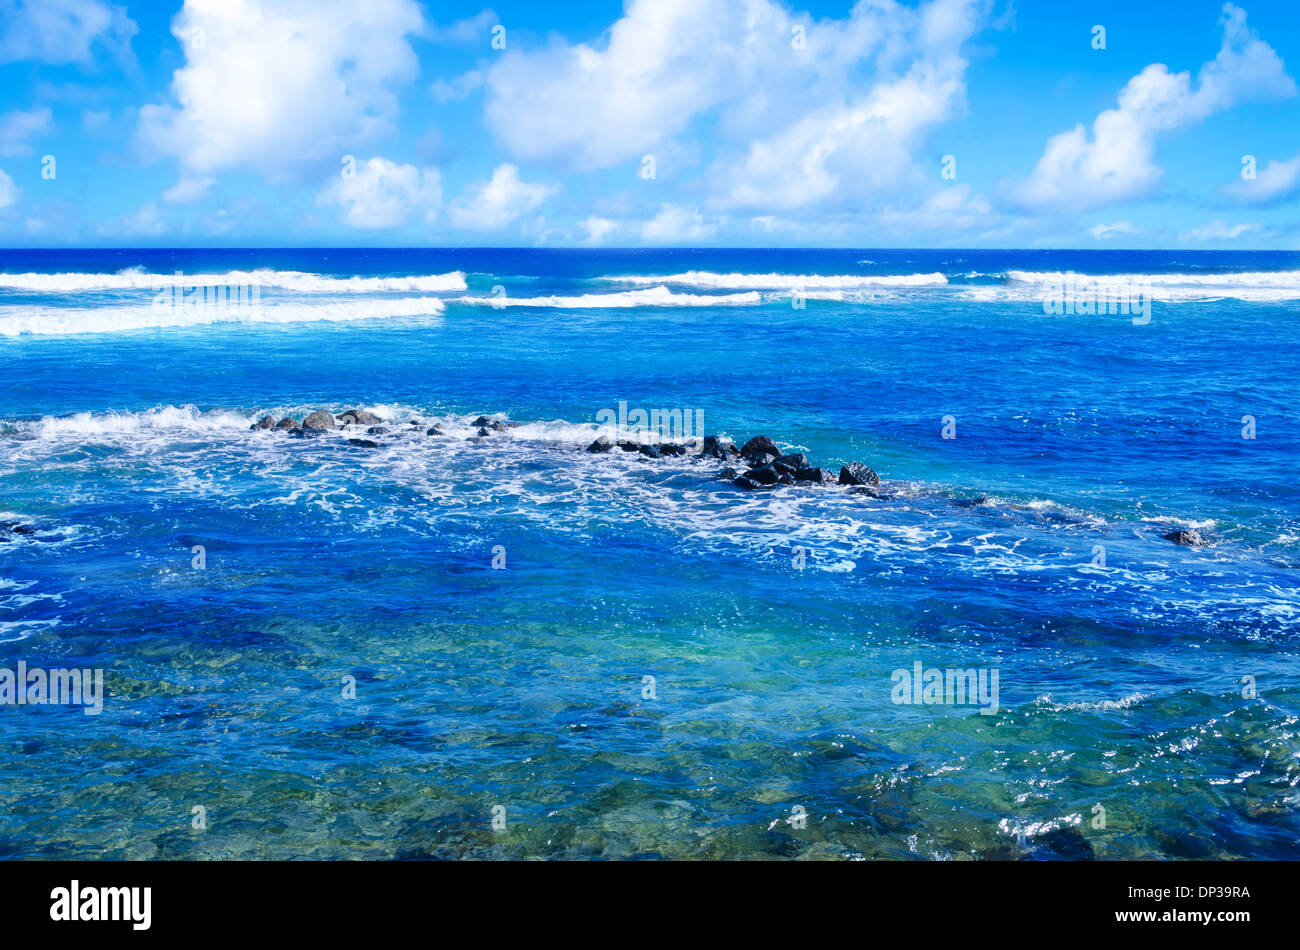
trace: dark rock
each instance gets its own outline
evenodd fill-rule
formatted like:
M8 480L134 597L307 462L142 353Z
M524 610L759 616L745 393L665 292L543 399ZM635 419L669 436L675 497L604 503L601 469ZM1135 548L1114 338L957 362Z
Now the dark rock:
M484 415L480 415L471 424L473 427L484 428L494 431L502 431L514 427L518 424L507 422Z
M739 473L735 468L729 467L725 467L719 475L720 478L727 480L733 480L739 477Z
M709 435L704 438L702 446L702 454L721 459L736 453L734 443L728 438L715 435Z
M290 417L284 417L275 425L275 429L280 430L291 429L297 427L297 422Z
M874 498L887 498L892 496L885 491L874 486L853 486L849 488L849 492L853 494L859 494Z
M823 484L836 484L838 480L836 474L820 467L811 467L797 470L793 476L795 481L800 483Z
M1036 861L1079 861L1094 860L1096 856L1092 845L1076 827L1061 827L1031 838L1029 850L1021 856L1021 860Z
M655 459L663 458L660 452L654 445L646 444L641 444L639 448L640 453L650 458Z
M745 476L741 475L734 480L733 484L742 489L751 490L761 489L770 487Z
M776 484L780 476L776 469L769 465L753 468L743 473L743 477L760 484L769 485Z
M753 467L757 467L771 464L776 461L777 457L769 453L759 453L755 454L743 456Z
M611 439L606 436L600 436L587 447L586 451L592 453L606 453L611 451L615 444Z
M264 416L255 423L250 426L250 429L255 430L261 430L272 429L275 425L275 420L270 415Z
M335 428L335 419L328 411L321 410L311 414L305 418L301 426L305 429L316 430L325 430Z
M778 476L778 483L782 485L793 485L795 481L792 473L781 471Z
M845 485L868 485L873 486L879 484L879 476L869 467L859 462L851 462L842 467L839 476L839 483Z
M480 437L485 437L490 436L493 430L485 426L481 426L477 431L477 435Z
M624 440L617 443L619 448L626 452L639 452L639 444L635 442Z
M1163 535L1164 539L1169 540L1177 544L1185 546L1202 546L1207 543L1204 537L1195 529L1179 529Z
M376 442L371 440L358 438L351 438L347 440L350 445L361 447L374 448L378 448L380 445Z
M774 461L777 465L786 467L793 472L810 468L810 464L806 455L802 453L794 453L781 456Z
M426 436L440 436L445 434L439 425L434 425L426 430Z
M338 415L338 423L341 425L376 425L384 422L381 418L374 414L365 410L348 410Z
M378 435L388 434L390 430L382 426L371 426L366 430L367 434Z
M747 458L761 454L767 454L775 458L779 458L784 454L772 439L764 435L760 435L752 438L741 447L739 451L741 456Z

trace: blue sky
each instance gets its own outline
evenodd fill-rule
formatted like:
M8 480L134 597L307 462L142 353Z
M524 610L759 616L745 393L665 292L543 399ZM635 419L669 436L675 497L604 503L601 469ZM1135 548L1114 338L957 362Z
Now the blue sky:
M1300 248L1300 172L1300 6L1293 2L1063 3L954 0L787 5L771 0L637 0L552 6L499 1L490 8L397 0L321 3L304 0L210 0L116 5L102 0L0 1L0 246L341 246L392 245Z

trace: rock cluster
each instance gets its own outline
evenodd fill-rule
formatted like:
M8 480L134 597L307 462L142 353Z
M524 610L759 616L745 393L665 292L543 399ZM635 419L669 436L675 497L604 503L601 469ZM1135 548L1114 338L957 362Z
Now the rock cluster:
M696 458L713 458L723 461L743 461L748 467L742 472L731 466L724 468L721 474L738 487L749 490L767 489L796 484L862 486L873 488L879 484L879 477L870 467L858 462L851 462L840 469L838 476L831 470L812 465L804 453L785 453L769 436L761 435L749 439L740 449L728 438L709 434L703 440ZM606 453L617 447L627 452L638 452L653 458L675 455L687 455L698 443L693 441L685 444L648 444L629 441L616 441L606 436L600 436L585 449L592 453Z

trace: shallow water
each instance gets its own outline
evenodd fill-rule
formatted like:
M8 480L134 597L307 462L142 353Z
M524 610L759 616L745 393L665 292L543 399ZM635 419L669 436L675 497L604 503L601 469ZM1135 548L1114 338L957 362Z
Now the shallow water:
M486 251L0 252L0 520L34 528L0 543L0 666L103 667L108 696L98 717L73 708L0 706L0 854L11 857L698 857L725 858L1300 857L1300 662L1300 496L1291 394L1300 371L1300 258L1293 254L838 251ZM761 431L827 465L860 459L881 472L886 498L811 487L747 494L718 478L719 462L585 453L599 410L631 405L702 410L706 430L744 439ZM1153 288L1151 317L1043 314L1042 288L1066 271L1136 277ZM156 310L152 274L262 272L258 314ZM998 706L895 704L891 674L916 664L998 671ZM359 406L391 420L376 448L248 430L255 418ZM469 421L499 411L523 426L476 442ZM1161 535L1195 525L1211 544L1183 549ZM792 307L786 275L804 276L805 308Z

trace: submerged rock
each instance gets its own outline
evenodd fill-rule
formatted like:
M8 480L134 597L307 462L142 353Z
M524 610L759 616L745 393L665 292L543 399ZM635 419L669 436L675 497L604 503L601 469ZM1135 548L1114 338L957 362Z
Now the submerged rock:
M275 421L272 416L267 415L263 417L249 427L253 430L263 430L275 428Z
M425 432L426 436L442 436L444 433L440 426L435 424L434 426L428 428Z
M509 428L517 427L517 423L512 423L492 417L484 415L480 415L470 425L481 429L485 428L494 431L503 431Z
M1169 540L1177 544L1185 546L1204 546L1207 542L1197 529L1179 529L1163 535L1164 539Z
M845 485L857 485L874 486L879 484L879 478L876 472L864 464L856 462L850 462L842 467L839 476L839 483Z
M379 444L372 440L357 438L351 438L347 440L350 445L361 447L374 448L378 448Z
M305 429L321 431L335 428L336 426L334 417L328 412L323 410L319 410L311 414L304 419L301 427Z
M348 410L339 414L337 421L339 425L376 425L382 423L384 420L375 414L365 410Z
M388 434L391 431L387 428L382 426L371 426L366 430L367 434L378 435Z
M605 453L609 452L614 448L615 444L612 439L606 436L600 436L589 445L587 446L586 451L592 453Z

